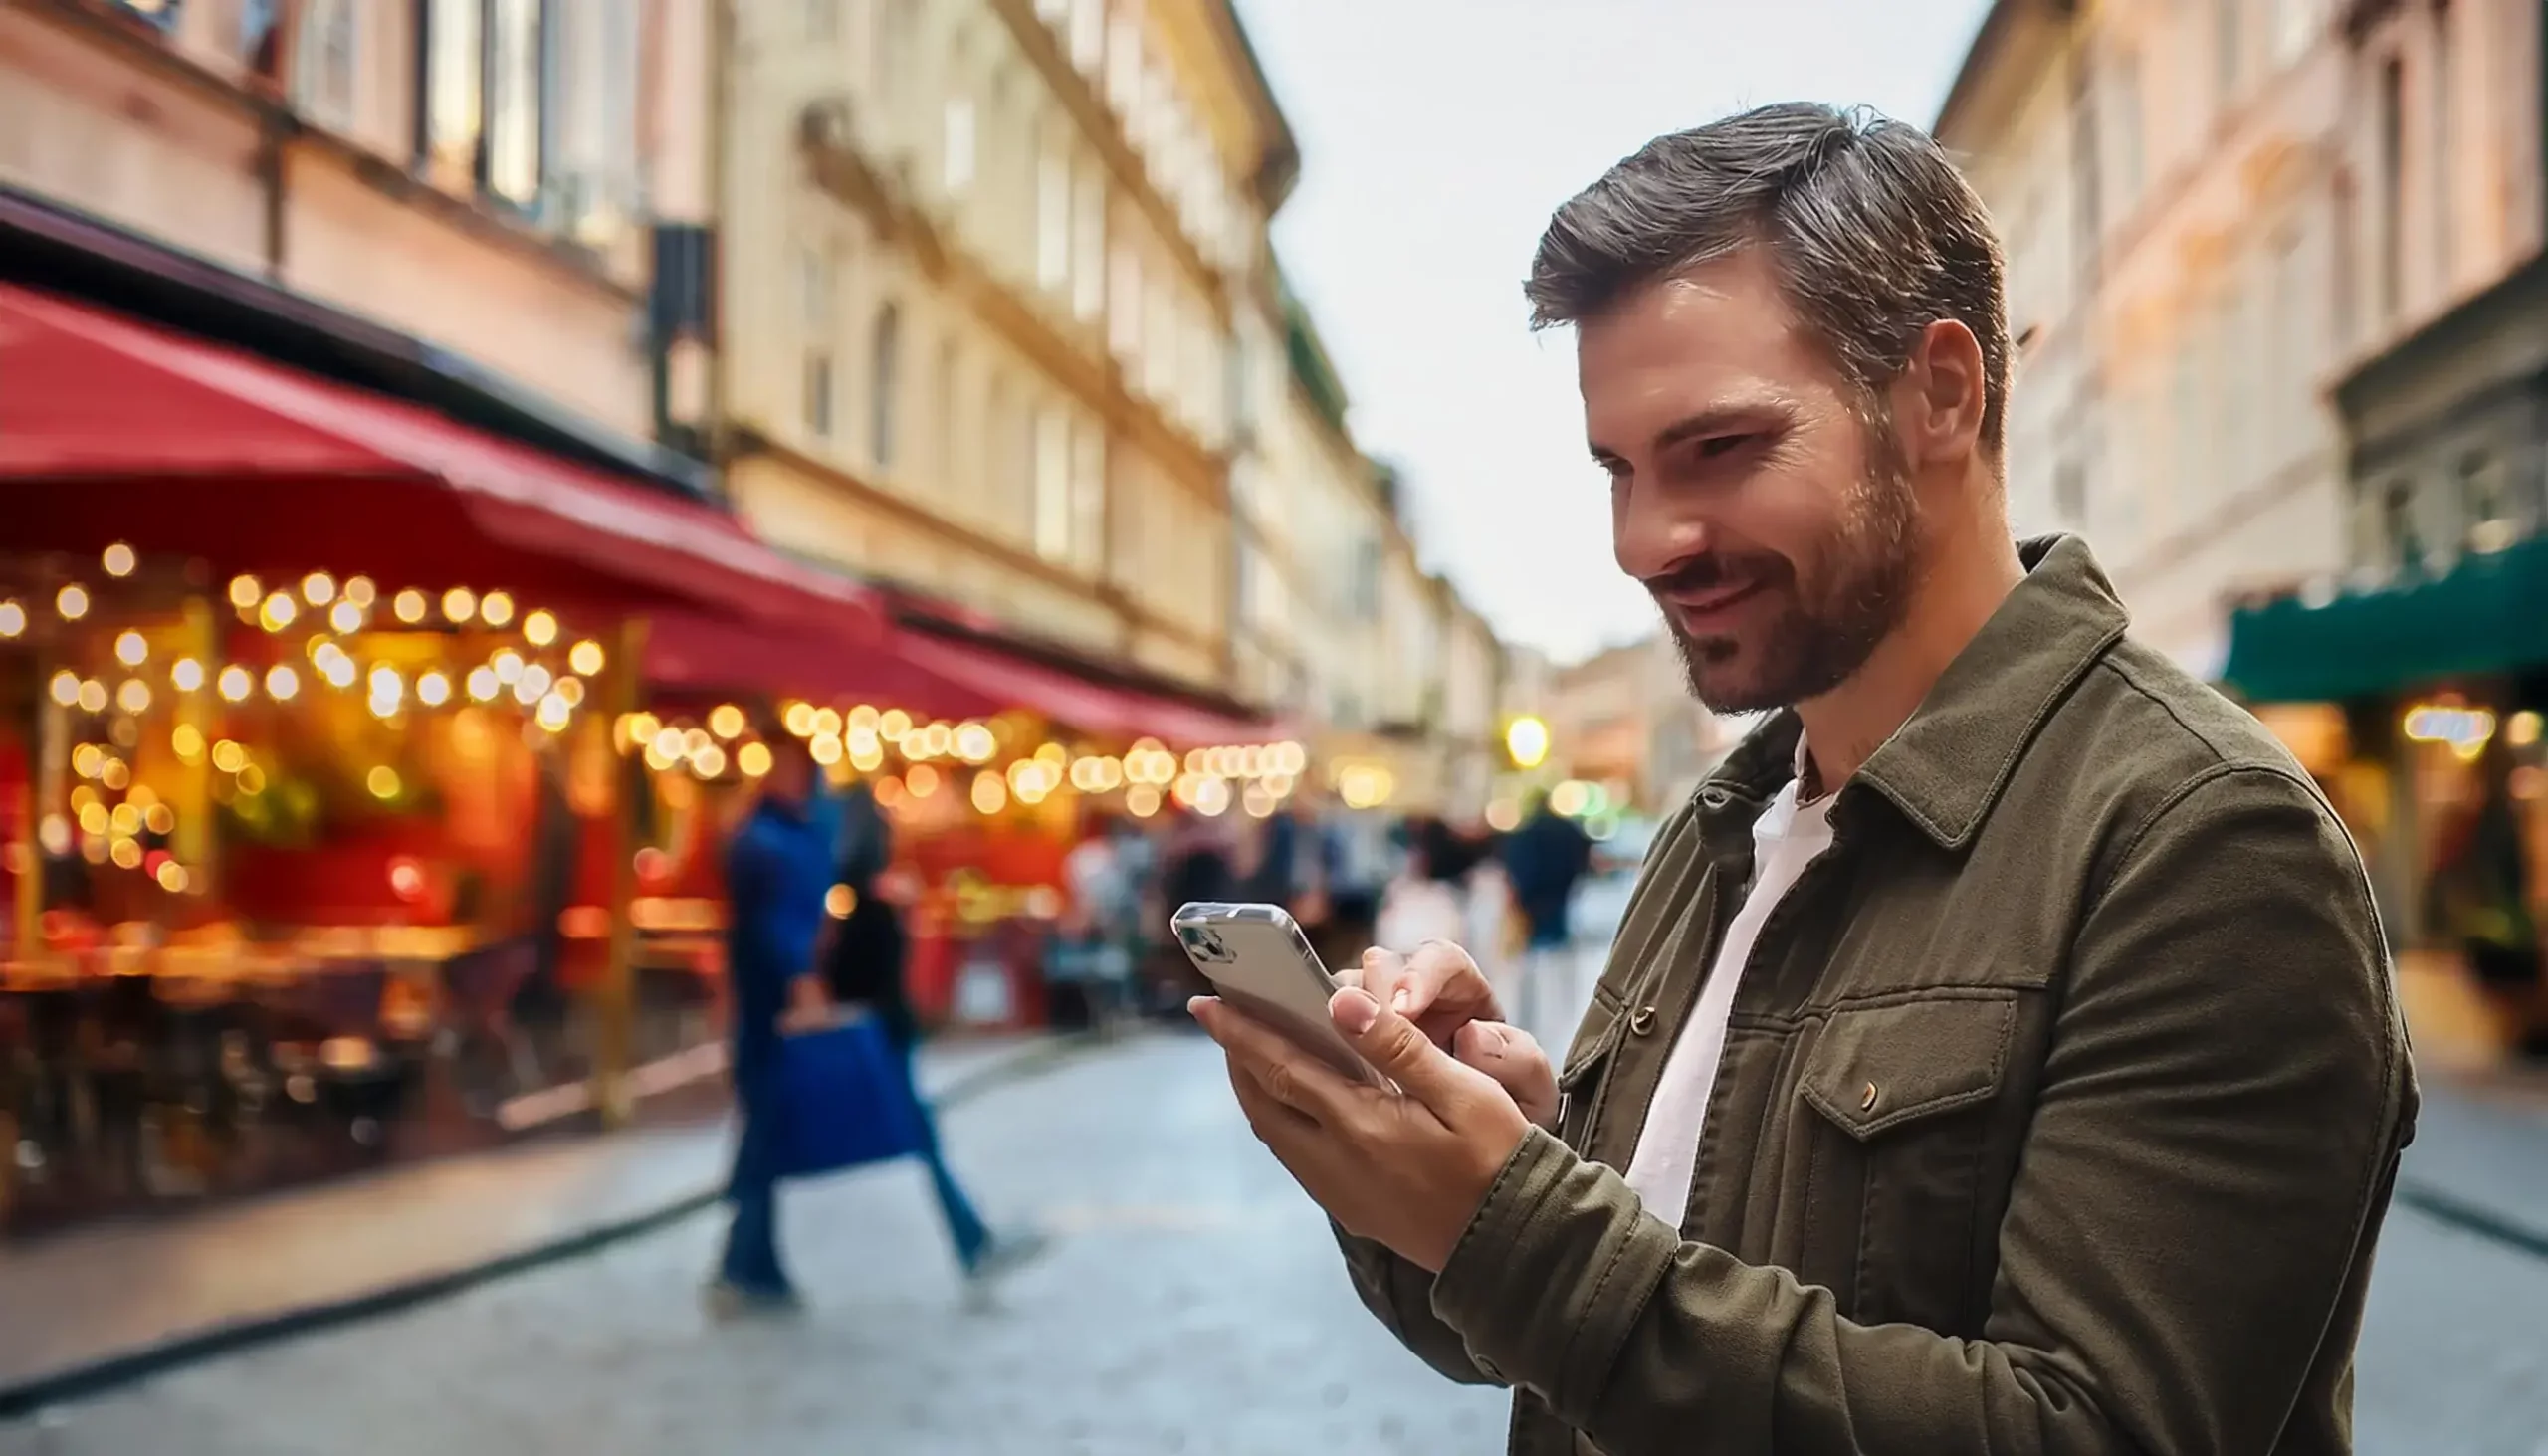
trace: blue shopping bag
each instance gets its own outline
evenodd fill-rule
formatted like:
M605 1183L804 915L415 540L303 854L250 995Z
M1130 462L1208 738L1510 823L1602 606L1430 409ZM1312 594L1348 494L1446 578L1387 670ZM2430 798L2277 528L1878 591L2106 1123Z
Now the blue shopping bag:
M920 1153L928 1144L925 1118L905 1062L877 1017L861 1014L827 1027L783 1036L776 1069L777 1177L813 1176Z

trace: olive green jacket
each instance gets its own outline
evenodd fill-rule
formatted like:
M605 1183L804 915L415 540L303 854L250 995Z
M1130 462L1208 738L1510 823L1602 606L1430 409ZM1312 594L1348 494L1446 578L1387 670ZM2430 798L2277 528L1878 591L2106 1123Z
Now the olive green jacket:
M1516 1150L1438 1277L1349 1237L1347 1259L1362 1298L1420 1357L1452 1377L1516 1390L1510 1449L1521 1456L2146 1453L2150 1456L2329 1456L2351 1450L2352 1357L2377 1233L2417 1103L2408 1049L2370 892L2353 844L2309 778L2254 720L2125 635L2126 615L2083 545L2057 537L2023 547L2029 572L1911 718L1835 795L1833 843L1770 917L1740 979L1688 1202L1676 1227L1646 1211L1622 1179L1663 1066L1751 873L1752 821L1792 773L1798 722L1781 714L1744 744L1658 837L1585 1020L1561 1066L1564 1111Z

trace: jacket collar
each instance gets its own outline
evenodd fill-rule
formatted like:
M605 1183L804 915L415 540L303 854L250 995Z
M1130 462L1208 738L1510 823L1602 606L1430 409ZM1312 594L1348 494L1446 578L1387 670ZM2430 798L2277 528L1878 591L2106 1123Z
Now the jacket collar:
M2078 679L2125 634L2129 616L2083 542L2060 534L2020 542L2019 555L2027 573L1945 672L1909 720L1872 754L1841 792L1848 799L1857 785L1886 799L1942 848L1957 849L1970 842L2005 787L2036 730ZM1752 824L1771 797L1792 778L1802 724L1793 710L1781 710L1745 739L1698 791L1701 844L1720 863L1749 860Z

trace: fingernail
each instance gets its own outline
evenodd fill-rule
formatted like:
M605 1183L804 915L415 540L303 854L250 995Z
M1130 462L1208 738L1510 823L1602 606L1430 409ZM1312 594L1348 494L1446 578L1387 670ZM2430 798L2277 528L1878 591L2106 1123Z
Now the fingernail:
M1340 1026L1350 1035L1359 1036L1367 1032L1376 1020L1380 1010L1378 1002L1366 992L1359 989L1350 989L1339 993L1335 1015Z
M1189 997L1186 1008L1190 1014L1199 1020L1204 1016L1206 1007L1212 998L1200 995Z
M1411 1007L1412 995L1409 989L1401 987L1393 993L1391 1004L1393 1009L1401 1013L1405 1012Z

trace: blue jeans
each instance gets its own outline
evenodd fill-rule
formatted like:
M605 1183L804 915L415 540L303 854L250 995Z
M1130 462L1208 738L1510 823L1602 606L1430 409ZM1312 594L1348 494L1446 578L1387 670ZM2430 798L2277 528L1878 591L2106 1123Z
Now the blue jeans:
M754 1116L748 1097L743 1104L743 1125L728 1195L735 1209L720 1270L723 1281L753 1294L786 1297L794 1292L781 1258L777 1234L777 1184L767 1144L768 1120ZM912 1081L923 1141L920 1152L959 1264L970 1272L991 1246L990 1232L944 1158L931 1109L919 1099L916 1080ZM914 1076L910 1047L901 1047L903 1073L908 1080Z

